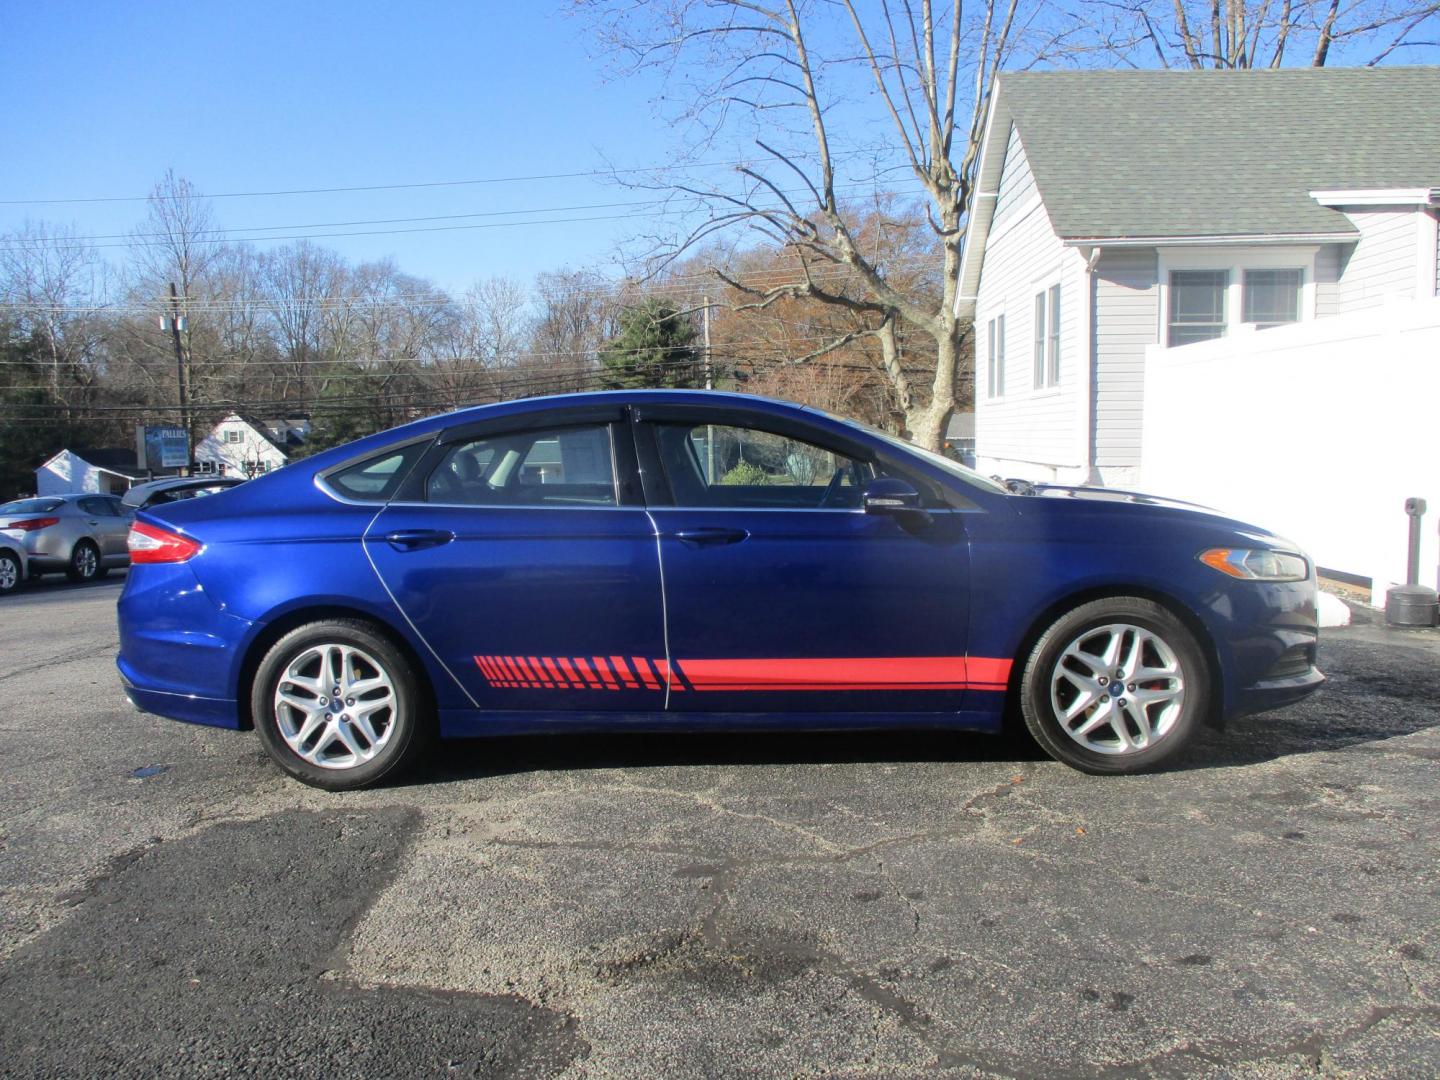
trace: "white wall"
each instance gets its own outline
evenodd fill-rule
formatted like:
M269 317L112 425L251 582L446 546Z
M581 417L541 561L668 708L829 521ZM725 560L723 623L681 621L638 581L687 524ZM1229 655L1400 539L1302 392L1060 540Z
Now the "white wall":
M981 471L1044 481L1081 482L1088 478L1088 462L1085 458L1083 377L1089 349L1083 330L1085 268L1083 255L1062 245L1036 192L1019 140L1012 135L1000 184L996 218L987 240L983 272L976 302L976 465ZM1033 342L1036 294L1059 282L1061 288L1060 378L1057 386L1035 387ZM1005 394L993 398L988 395L988 321L1003 312L1006 324Z
M1418 207L1369 209L1347 208L1345 212L1362 234L1342 268L1340 283L1340 311L1345 313L1376 306L1397 298L1414 299L1417 295L1417 244L1426 218Z
M223 467L226 475L247 476L256 465L264 465L264 471L272 471L286 465L287 457L248 423L238 417L231 416L217 424L213 431L195 449L195 461L209 461ZM240 442L225 442L226 431L239 433Z
M1425 497L1431 508L1424 521L1420 583L1435 586L1440 548L1440 429L1434 414L1440 395L1440 297L1382 306L1329 319L1260 331L1242 330L1222 339L1171 349L1153 347L1146 352L1144 439L1141 487L1148 492L1206 504L1297 541L1322 567L1373 578L1380 599L1388 585L1404 580L1408 521L1403 508L1406 497Z
M122 493L130 487L128 480L93 465L68 450L62 450L35 470L37 495L54 495L78 493Z

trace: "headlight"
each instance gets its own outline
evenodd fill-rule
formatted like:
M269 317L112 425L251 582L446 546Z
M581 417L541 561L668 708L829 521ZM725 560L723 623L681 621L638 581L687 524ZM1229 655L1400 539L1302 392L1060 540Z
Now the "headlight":
M1272 581L1304 581L1309 575L1309 567L1306 559L1301 555L1265 549L1212 548L1199 554L1200 561L1213 568L1232 577L1249 580Z

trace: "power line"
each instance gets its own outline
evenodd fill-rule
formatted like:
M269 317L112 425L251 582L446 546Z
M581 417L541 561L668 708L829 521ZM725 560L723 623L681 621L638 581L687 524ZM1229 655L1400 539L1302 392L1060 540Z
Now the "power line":
M187 200L250 198L457 187L586 178L607 178L626 175L657 174L698 169L754 166L759 159L742 158L726 161L655 165L570 172L476 178L471 179L293 189L286 189L228 192L212 194L168 195L164 198ZM0 200L0 205L63 205L149 201L155 196L149 194L136 196L99 196L67 198ZM870 153L862 150L832 152L832 160Z
M443 292L376 297L357 294L334 296L197 298L181 297L187 313L200 313L304 306L324 310L347 307L388 307L465 305L465 300ZM698 291L703 287L717 287L713 272L676 277L640 286L638 282L609 280L594 284L557 285L543 292L535 289L520 291L526 301L543 301L553 296L566 297L586 296L607 297L631 287L645 294ZM154 315L167 302L163 297L154 300L113 303L48 304L22 301L0 302L0 311L58 314L129 314ZM760 288L805 282L802 274L796 270L784 267L736 276L745 285ZM846 265L811 268L811 278L823 283L848 276L854 271ZM932 265L933 260L920 256L909 256L881 263L884 272Z

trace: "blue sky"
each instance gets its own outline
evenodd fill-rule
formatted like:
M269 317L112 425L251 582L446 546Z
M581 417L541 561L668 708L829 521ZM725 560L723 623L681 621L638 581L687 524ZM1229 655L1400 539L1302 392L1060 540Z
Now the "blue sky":
M664 161L667 129L651 115L649 81L606 81L583 22L546 3L200 2L185 4L0 2L0 142L7 167L0 171L0 201L144 195L170 166L207 194L566 173ZM635 227L624 207L559 213L557 217L621 216L620 220L318 240L356 259L394 255L402 268L458 289L487 274L503 273L527 280L538 270L593 263ZM642 200L645 196L595 178L215 201L217 220L224 226L264 226L522 210ZM143 217L142 202L0 206L0 233L31 219L73 225L84 235L124 233Z
M609 81L587 21L565 15L565 0L233 0L194 0L181 4L0 0L0 234L31 221L74 227L80 235L124 234L142 221L144 201L20 204L12 201L143 197L171 166L206 194L540 176L666 163L683 151L689 134L658 118L652 101L667 90L654 75ZM309 234L443 228L447 231L316 237L355 261L393 256L402 269L458 291L484 276L503 274L528 283L538 270L602 265L620 242L642 230L650 207L597 205L644 203L650 196L595 176L391 190L215 199L216 223L229 228L308 226ZM867 144L895 149L882 112L864 107L871 88L865 77L847 89L835 127ZM500 215L366 226L337 223L444 215ZM1440 49L1410 50L1400 62L1434 62ZM117 263L126 255L121 241L107 240L99 253ZM1361 62L1365 56L1337 47L1333 62ZM846 30L838 24L812 27L817 40ZM711 161L735 157L734 144L704 154ZM855 179L869 170L865 158L854 158Z

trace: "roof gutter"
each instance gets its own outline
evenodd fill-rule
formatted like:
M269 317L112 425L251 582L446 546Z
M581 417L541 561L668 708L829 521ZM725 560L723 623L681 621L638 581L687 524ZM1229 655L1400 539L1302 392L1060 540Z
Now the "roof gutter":
M1359 238L1358 230L1340 232L1320 233L1203 235L1199 236L1153 236L1065 238L1061 240L1065 247L1080 248L1099 246L1110 248L1261 245L1268 246L1304 244L1353 242Z
M1371 206L1440 206L1440 188L1374 188L1370 189L1341 189L1309 191L1309 196L1321 205L1332 208Z

